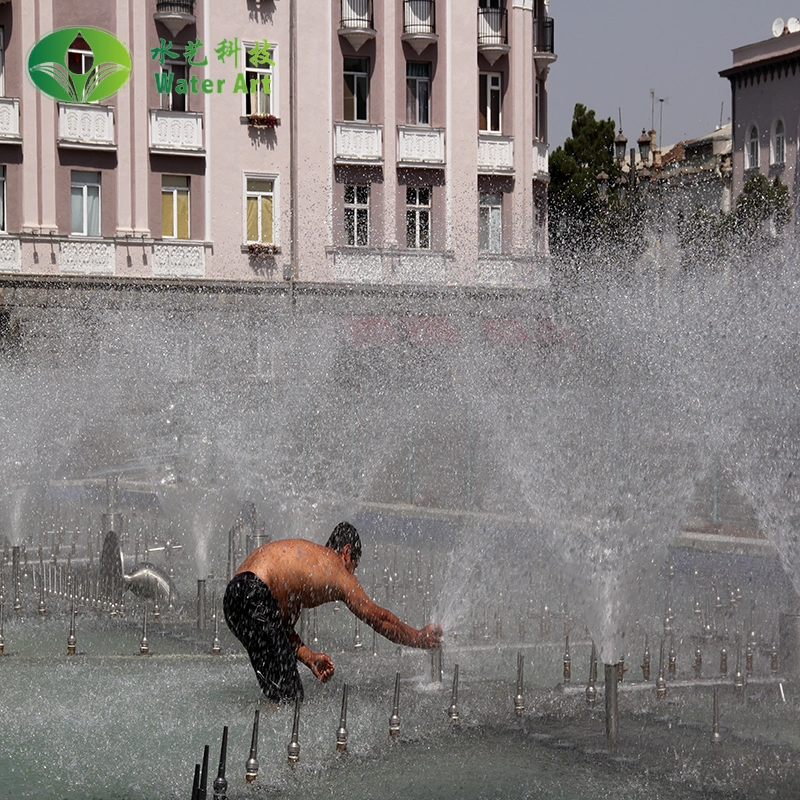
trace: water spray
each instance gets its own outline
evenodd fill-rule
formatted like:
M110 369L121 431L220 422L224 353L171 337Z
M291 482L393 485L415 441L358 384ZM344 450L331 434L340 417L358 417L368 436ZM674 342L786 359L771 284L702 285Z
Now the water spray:
M359 650L363 648L363 644L360 632L360 621L357 617L355 620L355 628L353 646L354 650Z
M517 655L517 673L516 694L514 698L514 706L515 714L519 717L524 713L525 709L523 693L524 654L520 650Z
M612 750L616 747L618 740L618 686L619 664L605 664L605 700L606 722L606 736L608 744Z
M451 703L448 709L448 714L452 724L454 726L458 725L459 721L458 696L459 666L455 663L454 670L451 699Z
M214 800L227 800L227 794L228 782L226 778L227 745L228 731L227 724L223 729L223 733L221 746L219 763L217 776L212 784Z
M341 710L339 727L336 733L336 748L338 752L343 753L347 752L348 731L346 726L347 716L348 690L348 685L345 683L343 687L343 693Z
M245 767L246 773L245 775L247 784L252 783L257 779L259 769L259 763L257 757L259 720L259 709L255 709L251 740L250 752Z
M394 690L393 710L389 722L389 734L391 738L396 738L400 729L400 721L398 713L399 707L400 681L400 674L399 670L396 674Z
M440 646L431 649L431 683L440 684L443 682L443 658L442 647Z
M205 633L206 625L206 579L197 579L197 631L202 634Z
M290 766L294 767L299 760L300 753L299 734L300 696L296 695L295 700L293 722L292 733L292 737L287 749L288 751L288 762Z

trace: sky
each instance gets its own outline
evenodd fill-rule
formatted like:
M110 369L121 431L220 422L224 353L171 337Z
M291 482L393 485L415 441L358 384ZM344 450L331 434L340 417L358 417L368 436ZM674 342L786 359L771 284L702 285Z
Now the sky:
M618 128L621 108L623 129L630 145L640 136L642 128L659 130L661 146L705 135L731 119L731 94L729 81L717 74L732 65L732 49L770 38L774 19L800 18L800 0L637 0L550 0L549 15L555 19L555 50L557 58L548 75L549 139L551 153L569 137L574 107L578 102L595 111L599 119L613 118Z

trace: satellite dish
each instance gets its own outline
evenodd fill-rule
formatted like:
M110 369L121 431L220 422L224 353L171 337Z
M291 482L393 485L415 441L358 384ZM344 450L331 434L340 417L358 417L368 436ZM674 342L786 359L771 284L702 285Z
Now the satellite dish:
M778 18L773 22L772 29L772 35L777 38L783 34L784 26L784 22L782 18Z
M800 32L800 20L794 17L790 17L787 22L787 26L790 33Z

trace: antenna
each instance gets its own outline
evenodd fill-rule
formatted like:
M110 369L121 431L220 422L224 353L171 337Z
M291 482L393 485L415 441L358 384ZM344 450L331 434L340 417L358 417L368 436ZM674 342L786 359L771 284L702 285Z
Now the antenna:
M795 33L800 32L800 21L795 17L790 17L787 22L787 27L790 33Z
M723 119L724 101L722 101L721 104L720 117L719 128L721 128L723 123Z
M620 132L622 129L622 120L621 107L618 107Z
M651 130L655 129L654 128L655 103L655 91L652 87L650 90L651 104Z
M784 22L782 18L779 17L774 20L772 27L772 33L773 37L779 37L783 34L784 28Z

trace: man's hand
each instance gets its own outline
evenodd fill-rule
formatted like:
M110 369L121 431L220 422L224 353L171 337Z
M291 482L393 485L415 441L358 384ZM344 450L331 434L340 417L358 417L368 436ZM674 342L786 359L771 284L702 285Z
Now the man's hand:
M327 682L333 676L335 667L333 662L327 654L323 653L312 653L308 665L313 674L322 682Z
M441 625L431 623L419 630L419 647L425 649L430 649L442 646L443 632Z

